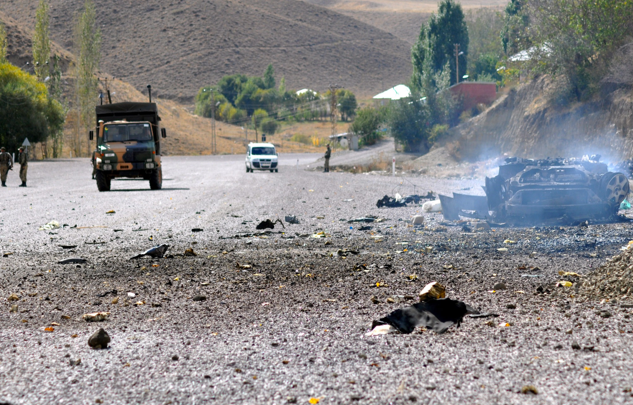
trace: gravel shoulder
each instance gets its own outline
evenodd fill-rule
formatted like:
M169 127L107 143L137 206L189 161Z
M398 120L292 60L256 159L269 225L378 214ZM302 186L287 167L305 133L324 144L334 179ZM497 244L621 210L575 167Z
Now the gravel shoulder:
M53 403L160 404L238 403L305 404L316 397L320 404L359 403L522 403L623 403L631 401L633 362L631 311L626 300L599 301L576 297L577 277L570 288L555 286L563 270L586 275L615 255L632 239L628 222L580 227L494 228L490 232L470 233L444 223L441 214L425 214L426 227L414 229L407 222L421 207L378 209L374 203L384 195L437 192L479 188L483 180L320 173L304 169L317 155L283 155L279 173L245 173L242 157L164 157L164 190L151 192L146 182L116 180L110 193L99 193L91 179L88 159L29 163L29 188L19 190L17 175L11 171L0 214L0 284L0 400L13 404ZM416 301L417 293L431 280L446 285L448 296L485 311L499 314L499 318L471 319L441 335L420 329L409 335L365 336L373 320ZM261 219L283 219L285 215L296 215L301 223L261 233L254 228ZM162 242L171 246L167 258L128 260L136 254ZM89 349L87 339L102 326L113 338L108 350ZM80 319L84 313L110 311L106 322L88 323ZM384 220L369 224L347 223L349 219L372 215ZM63 265L56 262L73 257L85 258L88 263ZM53 219L64 227L53 230L37 230ZM519 393L526 384L537 387L537 396ZM197 256L182 255L190 247ZM14 293L20 300L7 301ZM507 288L493 290L501 282Z

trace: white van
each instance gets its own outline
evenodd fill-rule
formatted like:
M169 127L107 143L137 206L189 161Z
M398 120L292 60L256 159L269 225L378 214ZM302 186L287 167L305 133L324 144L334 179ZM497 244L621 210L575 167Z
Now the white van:
M275 146L271 143L250 143L247 149L247 153L245 162L246 172L252 172L255 170L270 170L270 172L278 172L278 155L276 152Z

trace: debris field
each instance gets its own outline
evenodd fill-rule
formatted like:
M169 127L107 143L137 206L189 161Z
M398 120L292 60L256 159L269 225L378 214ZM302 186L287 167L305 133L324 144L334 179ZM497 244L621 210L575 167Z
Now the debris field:
M146 182L112 181L112 192L99 193L90 177L89 160L30 163L29 189L10 186L3 190L0 244L0 400L12 404L51 403L196 403L338 404L343 403L618 403L631 401L633 366L631 306L628 276L630 224L626 222L543 227L485 227L476 222L446 222L441 212L423 212L423 201L396 208L376 208L376 201L386 195L446 194L463 188L476 195L484 179L439 180L431 178L319 173L295 166L296 156L281 157L279 174L245 174L241 157L166 157L163 190L149 191ZM480 317L471 312L441 334L419 327L411 333L367 336L374 322L419 302L418 294L431 281L445 286L445 299L458 300L481 313L499 315ZM614 287L595 294L588 282L599 279ZM258 230L257 225L267 220L274 226ZM415 215L424 215L424 221L412 224ZM160 255L148 250L161 245Z

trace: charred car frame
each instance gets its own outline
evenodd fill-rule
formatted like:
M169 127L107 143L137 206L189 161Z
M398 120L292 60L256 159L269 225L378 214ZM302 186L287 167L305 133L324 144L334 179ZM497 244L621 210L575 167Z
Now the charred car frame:
M440 196L444 217L449 220L457 220L461 216L473 218L490 219L500 222L510 221L541 222L552 219L563 218L576 221L592 220L605 220L616 216L621 203L628 195L630 190L629 181L626 175L609 171L607 165L598 161L599 157L590 159L550 159L536 160L516 158L509 158L499 168L499 175L485 180L485 196L468 196L455 193L453 197Z

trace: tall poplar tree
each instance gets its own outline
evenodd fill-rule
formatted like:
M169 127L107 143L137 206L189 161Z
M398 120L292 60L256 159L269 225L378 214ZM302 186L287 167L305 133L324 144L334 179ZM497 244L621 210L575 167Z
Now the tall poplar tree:
M48 63L50 58L51 48L51 44L49 36L49 8L47 0L40 0L40 2L36 12L36 23L32 43L33 62L35 74L39 80L43 82L49 76L50 72Z

